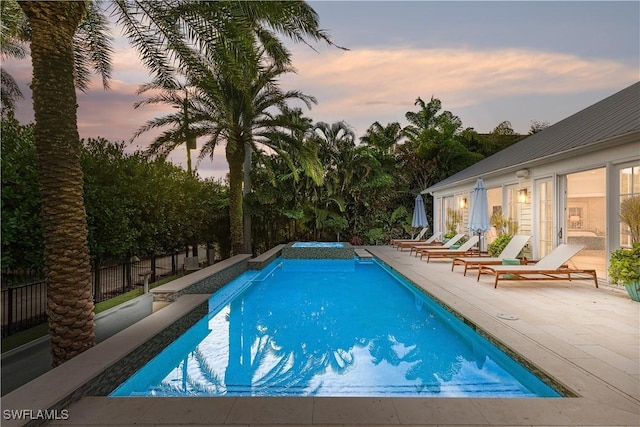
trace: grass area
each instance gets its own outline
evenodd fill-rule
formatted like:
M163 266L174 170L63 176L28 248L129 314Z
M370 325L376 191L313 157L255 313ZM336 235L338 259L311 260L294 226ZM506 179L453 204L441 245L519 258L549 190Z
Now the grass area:
M48 324L44 323L39 325L12 335L2 338L1 345L1 352L3 353L10 350L47 335L48 331ZM118 305L126 302L142 295L145 290L141 287L99 303L95 305L94 310L95 314L103 312ZM180 273L176 275L164 278L154 283L150 284L150 288L155 288L185 275L185 273Z

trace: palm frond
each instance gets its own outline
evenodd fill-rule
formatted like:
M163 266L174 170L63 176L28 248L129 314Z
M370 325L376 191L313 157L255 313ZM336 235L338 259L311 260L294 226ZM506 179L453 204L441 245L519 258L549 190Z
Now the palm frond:
M82 52L84 61L80 63L76 62L77 65L87 67L87 70L81 71L76 69L77 74L89 75L89 67L102 78L103 88L108 89L112 73L112 69L113 39L107 18L98 7L99 3L95 2L88 2L85 15L78 28L74 37L74 46L76 54ZM78 80L76 83L79 88L84 91L87 85L81 85Z
M15 105L18 100L23 97L23 95L17 83L13 77L4 69L0 68L0 99L3 110L15 110Z

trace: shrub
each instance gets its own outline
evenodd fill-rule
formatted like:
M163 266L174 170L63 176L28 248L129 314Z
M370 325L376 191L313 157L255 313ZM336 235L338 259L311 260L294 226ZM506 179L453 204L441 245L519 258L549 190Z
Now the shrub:
M511 240L513 236L510 234L503 233L498 236L493 242L488 245L488 253L490 257L498 257L503 250Z
M611 253L610 263L608 268L609 280L613 283L620 285L626 284L630 284L634 282L640 281L640 243L635 243L632 248L623 248L616 250Z

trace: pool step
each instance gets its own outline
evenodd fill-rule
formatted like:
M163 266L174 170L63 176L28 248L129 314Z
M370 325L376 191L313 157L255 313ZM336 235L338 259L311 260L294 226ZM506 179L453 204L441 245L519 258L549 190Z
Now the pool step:
M372 259L373 257L374 256L365 249L357 248L356 247L355 252L356 256L361 259Z

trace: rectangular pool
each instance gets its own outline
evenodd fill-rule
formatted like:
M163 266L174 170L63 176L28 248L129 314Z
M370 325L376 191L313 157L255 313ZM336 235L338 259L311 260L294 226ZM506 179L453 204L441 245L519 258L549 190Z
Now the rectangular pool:
M215 293L210 300L210 313L112 392L110 396L366 396L479 397L562 397L558 392L428 297L405 279L377 260L362 263L353 259L347 267L344 260L288 260L279 258L263 270L246 272Z

